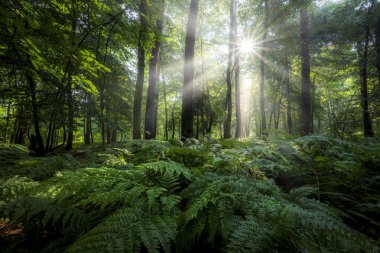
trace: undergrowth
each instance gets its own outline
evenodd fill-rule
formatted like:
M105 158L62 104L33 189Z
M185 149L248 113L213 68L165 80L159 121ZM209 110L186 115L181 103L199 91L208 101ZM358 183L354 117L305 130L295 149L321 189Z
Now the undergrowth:
M202 144L195 141L172 144L160 141L133 141L103 148L95 148L47 157L29 157L26 149L21 146L8 145L0 147L0 220L11 223L22 229L22 233L16 236L2 236L0 251L9 252L271 252L379 252L379 185L380 145L371 142L353 143L320 136L309 136L303 138L264 142L256 140L211 142Z

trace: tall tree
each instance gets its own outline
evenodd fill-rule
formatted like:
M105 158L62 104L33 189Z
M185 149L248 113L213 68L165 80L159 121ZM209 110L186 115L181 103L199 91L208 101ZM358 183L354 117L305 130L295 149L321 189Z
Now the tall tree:
M285 88L286 105L287 111L287 124L288 132L291 133L292 133L293 129L292 112L291 105L292 107L291 100L291 85L290 80L291 64L290 60L286 59L284 68L285 68L284 78Z
M380 17L376 17L375 22L375 42L376 60L376 64L378 80L377 88L378 90L378 94L380 94ZM380 11L380 2L378 5L379 13Z
M138 63L137 61L138 68L136 84L135 91L134 99L133 118L133 139L141 139L141 117L142 97L144 81L145 61L145 52L144 45L147 38L146 34L146 30L148 25L147 18L147 0L141 0L139 4L140 22L140 29L138 43Z
M230 15L229 36L228 59L227 65L226 80L227 91L226 96L225 112L224 131L224 138L227 139L231 138L231 130L232 108L232 64L233 60L234 42L234 29L236 20L235 7L235 2L234 0L230 0Z
M364 44L363 53L360 64L360 73L361 95L362 115L363 119L364 135L366 137L374 137L374 133L372 128L371 119L369 111L368 100L368 92L367 75L368 53L369 42L370 34L370 28L369 24L365 24L365 39Z
M261 133L265 134L266 126L265 102L265 62L264 62L266 55L265 49L266 45L267 36L269 25L269 5L268 0L264 0L264 29L262 37L262 43L261 41L262 47L260 63L260 82L259 86L260 94L260 104L261 126Z
M193 129L193 97L194 75L194 57L195 41L196 25L198 12L199 0L191 0L189 11L186 31L185 50L184 78L183 89L182 101L181 134L182 138L191 138L194 136Z
M234 9L234 45L235 45L234 56L235 83L235 93L236 115L236 125L235 138L241 138L243 134L242 118L241 111L241 100L240 79L240 53L237 47L238 43L238 32L237 14L236 16L237 10L237 3L238 2L234 1L235 6Z
M302 67L301 89L301 134L306 135L313 133L312 127L311 120L311 90L310 67L310 63L309 40L309 23L308 12L305 6L300 9L300 21L301 31L300 35L301 39L301 63Z
M163 16L164 6L161 6L162 10L161 17L156 20L155 45L152 50L152 55L149 64L149 81L147 95L146 103L145 124L145 128L144 133L145 139L152 139L156 138L156 134L158 102L158 96L157 83L159 79L158 62L159 54L161 43L161 36L163 28Z

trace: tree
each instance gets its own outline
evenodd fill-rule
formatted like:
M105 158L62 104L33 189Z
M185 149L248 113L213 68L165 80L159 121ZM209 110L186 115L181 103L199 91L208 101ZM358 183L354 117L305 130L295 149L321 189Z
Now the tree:
M308 12L306 8L302 7L300 10L300 19L301 31L300 35L301 41L301 59L302 69L301 76L302 74L301 85L301 105L300 103L301 111L301 131L303 135L307 135L313 132L311 121L311 91L310 68L310 64L309 41L309 23Z
M260 104L261 126L261 133L265 134L266 128L266 124L265 103L265 71L265 64L264 59L265 61L266 54L265 50L268 30L269 26L269 5L268 0L264 0L264 29L261 43L262 47L260 59L260 82L259 86L260 94Z
M133 139L141 139L141 117L142 97L144 81L145 61L145 41L147 38L146 34L146 30L148 25L147 18L147 0L141 0L139 4L140 20L140 29L138 43L138 63L137 61L138 68L136 84L134 99L133 116Z
M240 78L240 53L238 47L237 48L238 42L238 24L236 15L237 11L237 3L238 2L234 1L235 6L234 9L235 22L234 23L234 43L235 47L234 54L235 60L234 58L235 80L235 93L236 115L236 123L235 138L241 138L243 135L243 126L242 122L241 105L241 99Z
M164 6L161 6L162 12L160 15L161 17L156 20L155 44L152 50L152 55L149 64L149 82L146 103L145 124L145 128L144 133L145 139L152 139L156 138L157 115L158 105L158 96L157 83L159 80L158 62L159 58L159 54L161 43L161 36L163 28L163 18Z
M368 92L367 75L368 53L369 42L370 32L370 28L369 24L366 24L364 29L365 33L364 42L364 48L362 48L363 53L360 62L360 75L361 97L361 101L363 120L364 136L367 137L374 137L374 131L373 133L371 118L369 113L368 98ZM360 44L359 47L361 47Z
M234 41L235 43L234 36L234 31L236 20L236 7L235 2L234 0L230 0L230 16L229 35L228 58L227 64L226 81L227 90L226 97L225 115L224 128L224 138L229 140L232 136L231 135L232 106L232 66L234 50Z
M193 100L194 66L195 35L196 31L196 26L198 11L199 0L191 0L190 5L187 24L186 32L185 49L185 53L184 76L184 80L182 93L182 106L181 129L181 134L182 138L191 138L194 136L193 129Z

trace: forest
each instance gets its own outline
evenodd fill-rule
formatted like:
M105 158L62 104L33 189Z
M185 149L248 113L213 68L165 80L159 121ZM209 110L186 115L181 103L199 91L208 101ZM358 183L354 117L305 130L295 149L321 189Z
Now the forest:
M380 253L380 2L375 0L20 0L0 0L0 253L21 252L73 253L78 252L233 252L298 252L309 253L332 252Z

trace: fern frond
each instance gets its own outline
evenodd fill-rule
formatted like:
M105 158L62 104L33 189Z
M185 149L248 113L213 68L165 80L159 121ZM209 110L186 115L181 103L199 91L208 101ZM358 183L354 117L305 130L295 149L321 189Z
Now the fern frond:
M161 215L148 215L144 213L138 208L124 208L114 213L103 222L76 241L68 250L68 252L93 252L95 248L99 252L139 252L143 244L147 248L148 252L159 252L160 247L166 252L170 252L171 244L176 235L176 215L169 216Z
M15 176L15 177L5 180L0 178L0 199L3 201L8 201L27 192L28 190L37 186L39 182L36 182L28 178L24 177Z

